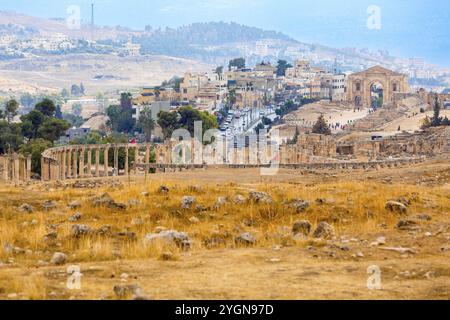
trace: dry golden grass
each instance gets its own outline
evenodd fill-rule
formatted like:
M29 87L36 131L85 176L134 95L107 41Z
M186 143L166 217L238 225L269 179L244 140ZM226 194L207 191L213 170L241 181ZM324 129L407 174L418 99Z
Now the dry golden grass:
M256 268L267 263L258 250L271 253L273 247L288 247L293 256L311 246L325 249L330 243L311 239L294 240L290 234L290 229L296 220L309 220L315 226L323 220L333 225L339 238L380 234L380 224L386 225L386 230L392 230L400 217L385 209L385 201L403 196L414 198L408 210L411 215L426 213L432 215L435 221L442 221L447 227L450 208L450 191L448 187L425 187L402 184L389 185L376 182L354 182L324 183L312 185L285 183L206 183L201 181L164 181L171 191L167 195L159 193L160 181L145 182L138 181L119 189L102 188L98 189L57 189L46 191L29 188L22 189L4 186L0 187L0 261L5 264L0 270L0 299L10 293L22 293L26 299L46 299L54 297L67 298L73 294L64 289L65 270L46 264L55 252L67 253L68 258L67 265L81 265L89 269L82 274L92 280L78 298L88 298L111 297L110 281L117 278L123 272L123 265L134 266L134 273L149 272L143 266L147 265L153 273L162 271L165 267L185 270L192 267L196 278L188 281L187 285L195 285L198 290L206 290L204 295L176 288L176 280L156 278L175 287L170 293L165 289L152 290L152 298L271 298L270 294L259 292L260 288L229 293L225 292L227 256L235 258L249 268ZM146 234L153 233L158 226L187 233L193 241L193 248L187 253L173 245L158 243L146 246L143 240ZM134 232L136 240L124 237L92 235L77 239L70 234L73 224L84 224L96 230L108 224L114 232ZM107 191L115 201L127 204L130 199L138 199L139 205L118 211L92 205L91 198ZM232 200L238 193L246 197L251 189L266 192L274 199L273 204L235 204ZM224 289L209 295L206 287L209 281L214 281L214 276L210 274L201 279L201 273L212 272L204 266L204 259L210 259L212 265L223 272L215 275L216 279L224 285ZM233 239L243 232L250 232L256 236L257 242L254 248L237 248ZM301 214L286 206L285 201L301 199L311 202L311 206ZM181 209L181 198L186 195L195 196L197 205L203 206L203 210ZM283 294L274 289L274 298L303 298L307 296L293 292L299 288L293 288ZM32 214L18 212L17 207L25 202L34 206L35 210ZM46 200L57 201L57 209L47 212L42 209L42 203ZM229 265L230 283L236 284L236 265ZM80 209L70 210L66 204L78 199L82 205ZM213 208L219 196L230 200L219 209ZM79 211L83 217L77 222L68 222L68 217ZM46 241L45 236L54 229L57 233L57 239ZM310 261L303 256L302 261L316 267L318 263ZM284 251L282 258L295 264ZM273 279L261 270L269 278L259 279L268 283ZM208 244L213 238L216 244L212 249ZM218 256L220 252L223 256L222 267ZM293 264L286 264L284 268L292 269ZM326 203L317 203L316 199L324 199ZM382 256L374 256L374 260L383 260ZM94 270L97 263L102 266L98 271ZM408 241L399 240L399 244L406 245ZM191 217L196 217L199 222L191 222ZM149 197L140 194L148 191ZM449 275L443 272L447 282ZM5 248L18 248L12 251ZM134 223L140 219L142 224Z

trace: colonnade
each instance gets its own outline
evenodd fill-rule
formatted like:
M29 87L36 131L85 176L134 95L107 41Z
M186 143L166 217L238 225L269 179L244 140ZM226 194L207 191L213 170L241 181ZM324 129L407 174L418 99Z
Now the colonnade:
M111 176L126 175L130 173L136 173L138 165L143 163L150 164L151 153L154 152L155 158L155 163L165 163L170 160L170 153L167 147L158 145L146 144L108 144L106 145L82 145L58 147L46 150L42 155L41 162L41 179L45 181L97 177L106 177Z
M27 181L31 179L31 168L32 164L30 156L24 156L16 154L0 156L0 164L1 180L18 182L19 181Z

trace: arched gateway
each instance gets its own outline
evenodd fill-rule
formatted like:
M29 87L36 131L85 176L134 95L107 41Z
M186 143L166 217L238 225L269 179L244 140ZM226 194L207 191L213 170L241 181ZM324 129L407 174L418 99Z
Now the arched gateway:
M347 101L355 103L355 106L365 106L367 107L372 105L372 93L374 85L378 84L382 87L383 93L383 99L384 103L393 103L394 99L395 93L404 93L409 91L408 79L406 75L389 70L380 66L375 66L364 71L350 75L348 78L347 89Z

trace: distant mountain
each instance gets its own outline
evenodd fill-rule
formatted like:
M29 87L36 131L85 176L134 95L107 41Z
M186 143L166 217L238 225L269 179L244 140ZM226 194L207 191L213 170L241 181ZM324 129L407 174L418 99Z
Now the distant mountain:
M252 65L263 60L273 62L282 59L292 61L300 58L307 59L330 70L337 66L342 70L359 70L378 64L394 69L398 64L395 59L385 52L372 53L368 51L351 48L343 49L336 49L318 44L309 44L298 41L280 32L264 30L235 23L216 22L202 23L197 23L177 28L154 29L149 26L142 30L133 30L119 26L113 27L104 27L84 25L78 30L68 28L66 21L60 18L48 19L33 17L21 14L0 11L0 34L14 34L19 38L46 37L56 33L63 34L73 39L97 40L99 45L93 50L87 46L75 49L74 53L95 53L118 52L129 41L141 45L141 53L145 54L170 56L180 58L194 59L206 63L214 65L225 65L229 59L237 57L245 57L248 65Z

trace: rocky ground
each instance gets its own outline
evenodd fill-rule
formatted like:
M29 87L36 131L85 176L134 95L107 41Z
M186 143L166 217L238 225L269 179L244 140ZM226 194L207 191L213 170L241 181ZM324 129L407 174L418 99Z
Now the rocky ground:
M338 299L450 299L450 184L450 167L448 158L443 158L409 167L375 171L319 172L284 170L274 177L261 177L256 169L214 169L150 175L146 182L144 177L45 184L37 183L0 187L0 299Z

